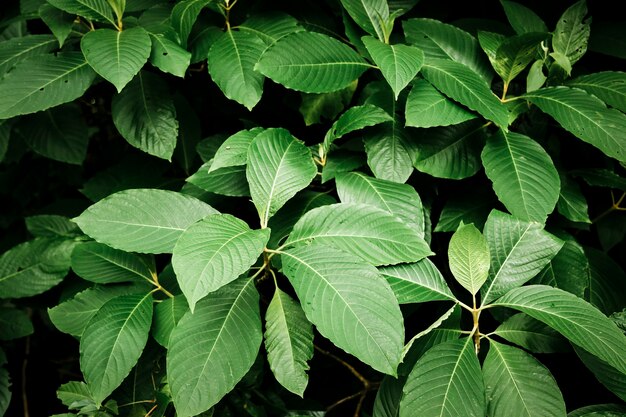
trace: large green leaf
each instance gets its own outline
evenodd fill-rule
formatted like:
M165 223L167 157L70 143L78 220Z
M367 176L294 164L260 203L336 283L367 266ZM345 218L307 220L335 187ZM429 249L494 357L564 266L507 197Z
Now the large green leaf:
M574 350L578 356L585 365L603 385L617 396L624 401L626 401L626 375L623 373L618 371L613 367L609 365L604 361L597 358L593 355L574 345Z
M262 227L266 227L269 219L291 198L299 191L309 185L317 173L317 169L314 163L309 150L303 143L292 136L287 130L280 128L266 130L258 135L252 142L248 151L248 163L246 169L246 176L250 185L250 191L253 202L258 211Z
M607 109L605 104L599 99L588 94L583 91L566 87L551 87L537 90L523 96L537 106L544 112L550 115L565 129L586 142L596 147L609 156L617 159L622 162L626 162L626 144L623 140L623 132L626 127L626 115L614 109Z
M178 122L176 118L176 110L167 84L157 76L147 72L141 72L131 80L121 93L113 97L112 104L112 115L114 124L122 136L132 145L150 154L170 161L178 138Z
M586 0L580 0L565 11L559 20L553 33L552 44L554 51L567 57L571 65L578 61L586 52L590 33L590 19L584 20L587 13Z
M490 265L490 256L488 244L485 238L473 224L467 224L459 227L450 240L448 251L449 266L453 275L458 282L474 296L485 282L488 276Z
M32 113L47 109L73 100L83 95L95 78L95 74L85 60L80 52L64 52L53 55L47 55L32 57L17 64L14 69L0 81L0 119L10 118L18 115Z
M483 365L483 376L488 400L487 407L487 415L495 417L531 417L535 416L556 417L566 417L565 402L556 381L547 368L529 354L517 348L490 341L490 349Z
M395 264L405 262L415 262L432 254L427 244L420 235L419 231L407 225L404 221L381 209L370 205L351 203L341 203L319 207L305 214L296 224L286 243L288 245L304 245L313 241L337 248L358 256L370 263L376 265Z
M433 263L428 259L424 259L415 263L404 263L397 265L387 266L379 268L379 271L389 283L399 303L419 303L428 301L445 300L456 300L441 273Z
M0 42L0 79L18 63L30 57L45 54L57 48L57 42L55 38L49 35L29 35L21 37L15 38L6 41Z
M437 345L426 352L420 359L409 375L403 390L403 396L400 403L400 417L411 417L419 415L421 417L456 417L460 416L475 417L485 417L485 397L483 381L479 362L474 351L474 346L470 337L460 340L450 341Z
M517 34L522 34L532 32L548 32L547 26L537 14L525 6L516 2L510 1L501 1L505 13L509 22Z
M201 11L205 6L214 0L184 0L176 4L172 10L171 19L172 27L176 30L180 37L183 48L186 47L188 38L193 26Z
M398 217L417 230L423 233L424 229L424 213L421 199L413 187L405 184L401 184L390 181L373 178L359 172L351 172L336 176L337 193L342 203L359 203L366 204L380 208Z
M28 315L25 311L11 307L0 307L0 340L4 341L16 339L27 336L33 333L34 329L31 321Z
M418 155L414 165L417 170L439 178L460 179L472 176L478 172L481 167L480 154L487 136L483 121L474 120L456 125L422 131L416 146L418 150Z
M264 77L261 73L254 71L254 66L259 60L266 48L266 44L256 35L249 32L228 30L213 44L208 55L208 68L212 79L229 99L235 100L250 110L260 101L262 93Z
M207 215L218 213L215 209L195 198L182 194L170 191L151 189L135 189L118 192L107 197L90 207L74 220L81 228L87 234L100 242L121 250L149 253L170 253L179 237L186 228Z
M172 332L179 322L189 309L189 307L185 297L179 295L162 301L155 308L151 333L155 340L162 346L167 348L169 345L169 339Z
M270 47L262 56L255 69L276 82L292 89L312 93L332 92L346 87L355 80L370 66L356 52L346 45L330 37L319 33L305 32L297 32L283 38Z
M282 38L292 33L304 30L299 24L298 20L287 14L277 11L265 11L261 14L256 14L251 16L243 23L236 28L242 31L248 31L255 34L265 42L267 46L270 46Z
M434 59L450 59L465 65L478 74L486 81L491 81L492 73L488 62L481 50L477 40L467 32L455 26L431 19L418 18L404 21L403 27L407 42L416 46L423 50L427 63Z
M107 22L115 26L117 24L113 15L113 11L107 0L50 0L47 2L55 7L73 15L78 15L87 18L87 19L102 22Z
M453 61L441 59L430 59L424 65L421 71L425 78L439 90L448 96L480 114L488 120L492 121L502 129L506 129L508 125L508 112L505 106L491 91L488 84L476 73L463 64Z
M214 214L206 217L185 230L178 240L173 251L172 264L176 273L178 282L193 312L197 302L208 294L231 282L248 270L261 254L270 236L270 230L253 230L243 221L229 214Z
M386 0L341 0L342 5L357 24L367 32L378 37L379 40L383 41L389 36L386 32L386 25L389 18L389 8Z
M311 324L307 319L300 305L284 292L277 288L267 310L265 317L266 326L265 337L265 346L270 367L277 380L288 390L302 397L308 382L308 376L306 372L309 368L308 361L313 357L313 330Z
M523 221L493 209L484 227L484 234L487 240L491 257L491 267L487 283L481 292L484 305L496 299L512 288L520 286L535 276L558 252L564 243L543 229L539 223Z
M351 132L386 122L393 121L392 117L380 108L370 104L352 107L342 114L333 124L326 134L324 139L323 146L324 153L327 154L333 141Z
M254 129L240 131L233 135L227 138L217 150L213 158L213 161L209 169L209 173L225 167L239 166L246 165L248 150L254 138L264 130L260 128L252 128Z
M513 289L497 301L494 305L512 308L523 312L547 324L562 334L572 342L615 368L622 373L626 373L626 358L623 354L626 350L626 336L618 329L616 325L597 309L583 300L565 291L547 286L539 285L533 285Z
M288 277L296 292L308 319L315 325L319 332L339 347L375 369L395 376L404 340L403 319L395 297L389 285L374 268L353 255L324 245L313 244L288 250L281 255L284 274ZM337 326L337 317L342 317L341 326Z
M614 71L607 71L581 76L567 83L568 86L581 89L599 98L607 104L623 112L626 112L626 73Z
M414 84L407 98L405 114L407 126L420 127L426 128L429 127L455 125L471 119L476 118L476 115L468 110L449 99L435 88L426 80L418 80Z
M512 316L502 323L493 333L510 342L518 345L534 353L548 353L563 352L569 350L569 345L565 339L557 332L546 324L531 317L523 313L519 313Z
M402 44L388 45L372 37L362 37L363 42L374 62L380 69L384 77L391 87L397 100L400 93L418 73L424 60L424 54L419 48Z
M152 318L152 295L133 294L120 296L106 302L88 323L81 337L80 346L80 366L93 398L98 405L118 387L136 364L147 342Z
M482 159L487 177L492 181L494 190L500 200L513 215L523 220L545 223L547 217L554 209L559 198L560 188L560 181L558 173L549 155L540 145L527 136L512 132L505 133L501 131L488 139L482 154Z
M190 64L192 54L178 44L179 43L169 38L168 36L159 34L150 34L152 45L149 59L151 63L162 71L172 74L179 77L184 78L186 71Z
M88 63L96 72L115 86L119 93L141 69L147 61L151 51L151 41L147 32L141 26L119 31L108 29L99 29L86 33L81 40L81 49Z
M194 416L207 410L219 401L243 378L255 361L262 341L261 322L258 304L259 297L252 279L242 279L234 282L211 294L197 304L195 313L186 313L171 334L167 358L167 375L177 413L181 417Z

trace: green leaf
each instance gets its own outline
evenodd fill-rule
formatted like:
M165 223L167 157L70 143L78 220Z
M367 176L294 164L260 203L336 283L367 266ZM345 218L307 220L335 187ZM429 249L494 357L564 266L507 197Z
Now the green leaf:
M414 164L415 168L422 172L426 173L438 178L461 179L472 176L478 172L481 167L480 154L487 137L483 121L468 121L468 122L456 125L427 130L422 133L417 144L418 156Z
M36 215L25 218L26 227L31 234L36 237L46 237L53 238L57 237L72 238L80 234L80 232L76 224L70 221L70 219L66 217L58 215Z
M172 264L176 273L178 282L193 312L197 302L208 294L233 281L248 270L261 254L270 236L270 230L253 230L243 221L229 214L214 214L206 217L185 230L178 240L173 250Z
M418 73L424 61L424 53L418 48L402 44L388 45L372 37L363 37L362 39L375 64L379 67L384 77L391 87L397 100L400 93Z
M23 139L26 144L37 153L51 159L72 164L81 165L86 156L89 138L88 128L80 108L74 103L69 103L45 111L27 115L21 118L15 126L13 132Z
M364 204L341 203L319 207L305 214L296 224L286 243L288 245L303 245L313 241L339 249L358 256L370 263L377 265L395 264L405 262L416 262L432 254L428 246L418 231L408 225L400 219L379 208Z
M494 305L512 308L523 312L547 324L562 334L572 342L614 367L622 373L626 373L626 357L621 354L626 348L626 337L612 321L594 307L583 300L565 291L542 285L534 285L513 289L497 301Z
M372 417L398 417L399 409L399 404L401 399L403 387L406 381L406 377L402 377L394 378L390 376L385 376L383 379L377 392L374 404Z
M386 32L385 26L389 17L389 8L386 0L341 0L343 7L359 26L372 35L376 35L381 42L389 36Z
M585 0L580 0L565 11L557 23L552 38L552 46L555 52L563 54L568 58L572 65L580 59L586 53L590 32L590 19L583 20L587 13L587 9Z
M335 178L339 173L351 172L366 165L365 155L360 152L353 152L341 149L333 151L326 159L322 172L322 176L321 183L323 184Z
M151 63L162 71L184 79L186 71L190 64L192 54L185 49L176 42L164 35L156 34L150 34L152 44L149 59Z
M380 372L395 375L400 358L404 337L403 319L394 295L389 285L374 268L353 255L324 245L314 244L291 249L281 254L283 270L293 286L301 302L304 312L320 333L331 340L334 344ZM342 317L343 326L336 326L337 317Z
M582 407L568 413L568 417L624 417L626 414L626 407L621 404L597 404L593 405Z
M187 42L193 26L197 19L202 9L214 0L184 0L176 4L172 10L171 21L172 26L180 36L181 42L183 48L187 47Z
M594 186L612 188L626 192L626 178L624 178L612 171L607 169L585 169L583 170L576 170L572 171L573 176L581 177L587 184Z
M54 307L48 309L48 314L50 319L56 328L60 331L77 337L81 336L90 320L102 307L106 303L110 300L119 296L141 292L146 293L145 287L124 285L122 286L96 286L85 290L76 294L73 298L69 299Z
M504 82L506 86L525 69L527 65L535 59L539 45L549 36L545 33L541 33L531 32L505 39L499 46L496 52L495 59L491 60L493 67Z
M472 224L465 225L461 224L450 240L448 252L448 256L450 269L453 275L458 282L473 295L477 293L488 277L490 265L490 254L488 245L485 238L476 227Z
M548 369L530 355L522 350L490 340L490 349L483 365L483 374L486 391L486 395L489 400L487 406L487 414L494 417L505 416L510 417L553 416L566 417L565 402L556 381Z
M6 307L0 307L0 340L6 341L16 339L27 336L33 333L34 329L30 319L26 312L23 311L16 308Z
M456 300L441 273L433 263L428 259L422 259L421 261L413 263L405 263L397 265L381 267L379 271L389 283L397 299L400 304L442 300Z
M170 161L176 145L179 127L176 117L176 110L167 84L159 77L147 72L141 72L132 79L121 93L113 97L112 104L112 115L115 126L127 142L147 153Z
M593 373L600 383L617 396L624 401L626 401L626 375L618 371L613 367L580 348L574 346L575 352L587 368Z
M270 218L291 198L299 191L309 185L317 173L317 169L311 157L311 153L304 143L293 137L287 130L280 128L274 128L266 130L255 137L250 146L248 153L248 161L246 169L246 176L250 185L250 191L253 202L257 209L262 227L266 227Z
M455 125L471 119L476 118L476 115L465 108L456 104L441 93L426 80L419 80L414 83L406 103L406 125L408 126L428 128L429 127Z
M554 353L567 351L569 346L566 340L557 332L547 325L523 313L519 313L512 316L502 323L493 333L508 341L524 348L534 353Z
M113 10L117 18L117 20L119 23L122 19L126 6L126 0L107 0L107 1Z
M9 405L11 401L12 394L11 389L11 379L8 370L4 367L0 367L0 414L4 415L8 409Z
M456 193L450 197L444 206L439 219L434 230L436 232L455 232L461 221L468 224L472 223L481 230L496 200L489 192L489 190L483 188L481 189L473 189L469 191Z
M537 14L525 6L516 2L510 1L501 1L505 13L509 22L517 34L522 34L532 32L548 32L547 26Z
M597 97L610 106L626 113L626 73L622 72L607 71L581 76L567 83L568 86L581 89Z
M305 32L297 32L283 38L268 49L254 68L274 81L292 89L312 93L322 93L336 91L346 87L360 76L369 66L356 52L346 45L330 37L319 33Z
M585 253L589 263L589 285L585 292L586 300L606 314L611 314L626 307L624 302L626 291L626 275L618 263L605 253L599 250L587 247Z
M46 55L33 57L17 64L15 68L0 81L0 119L6 119L18 115L32 113L47 109L73 100L83 95L95 78L95 74L79 52L65 52L54 55Z
M587 201L578 184L573 180L565 176L560 176L561 188L559 198L556 206L559 213L569 220L574 222L591 223L588 213L588 208Z
M455 26L443 23L437 20L421 18L403 21L403 27L407 42L423 50L427 64L434 59L449 59L465 65L487 82L492 79L492 71L487 60L482 53L478 42L473 36Z
M536 91L544 85L547 79L543 71L544 61L542 60L536 60L530 68L527 77L526 87L528 92Z
M342 112L352 99L358 84L358 80L355 80L344 88L330 93L314 94L301 93L302 100L299 109L300 114L302 115L306 126L322 122L322 119L334 120L338 114Z
M480 417L485 416L485 397L482 376L479 362L476 356L471 338L446 342L431 348L418 362L409 375L403 390L403 395L400 405L399 417L424 416L456 417L460 415Z
M390 213L405 221L405 223L423 234L425 228L424 223L424 213L421 199L413 187L405 184L401 184L390 181L373 178L359 172L351 172L336 176L337 193L342 203L359 203L377 207Z
M306 372L309 368L308 361L313 357L313 330L311 324L307 319L300 305L277 287L267 310L265 317L266 324L265 339L265 346L270 367L274 375L281 385L290 391L302 397L308 382L308 376Z
M590 286L590 279L591 269L583 248L575 239L569 236L563 236L564 244L557 254L543 270L540 274L533 279L532 284L541 284L553 286L569 292L583 299Z
M75 403L90 404L94 402L88 387L84 382L71 381L60 386L56 393L59 400L68 407L73 407Z
M555 208L560 193L560 181L558 173L549 155L539 144L527 136L512 132L505 133L501 131L489 138L481 156L487 177L492 181L494 190L500 200L513 215L523 220L545 223L547 217Z
M19 244L4 253L0 257L0 298L17 298L28 297L42 293L60 283L67 274L69 269L69 258L74 242L44 238L37 239Z
M508 125L508 111L502 102L493 94L485 81L480 76L464 65L460 63L452 61L440 59L431 59L426 62L422 68L422 73L426 79L438 89L449 97L474 110L481 114L486 119L492 121L502 129L506 129Z
M247 31L253 33L263 40L267 46L270 46L287 35L304 30L299 24L297 20L288 14L276 11L263 11L263 14L258 14L250 16L245 22L238 26L239 31Z
M369 167L377 178L402 183L407 181L413 171L413 163L416 157L416 145L411 139L407 131L398 119L394 118L394 122L379 126L372 130L364 137L364 141Z
M458 328L460 319L460 312L458 304L456 303L446 311L429 326L412 337L404 346L402 354L402 363L408 367L406 368L413 368L419 358L413 353L421 349L414 349L413 346L416 343L423 346L429 344L428 342L424 343L425 340L434 332L438 330L444 330L446 327L451 325ZM460 329L457 329L457 337L461 334ZM426 347L422 353L422 354L429 349ZM444 336L444 339L448 340L448 336ZM431 347L439 343L433 343L430 347ZM451 323L456 322L456 327ZM438 342L441 343L442 339Z
M478 40L481 47L487 56L492 65L496 59L496 55L499 47L507 37L499 33L490 32L486 31L478 31Z
M225 167L240 166L246 165L247 160L248 150L253 139L260 134L264 130L261 128L252 128L254 129L240 131L233 135L227 138L217 150L213 158L213 161L209 169L209 173Z
M6 120L0 120L0 162L2 162L5 156L9 146L10 137L12 126L12 121Z
M201 201L186 195L170 191L151 189L137 189L118 192L103 199L91 206L78 217L73 219L85 233L98 241L117 249L146 253L170 253L179 237L186 228L197 221L210 214L217 214L216 210Z
M259 60L266 48L266 44L257 36L249 32L228 30L215 42L209 51L208 58L208 66L211 77L227 97L238 102L250 110L259 102L262 96L264 76L258 72L254 71L254 66Z
M231 196L250 196L250 192L246 175L246 166L242 165L220 168L214 171L210 172L210 168L212 165L212 160L201 166L198 171L186 179L186 181L206 191L222 195Z
M489 216L483 231L488 243L491 256L491 267L486 287L481 291L483 305L496 299L513 288L520 286L535 276L556 255L563 245L562 241L545 231L540 223L523 221L494 209Z
M95 242L87 242L76 245L71 255L71 263L72 269L77 275L86 280L93 282L102 284L124 282L141 282L145 280L149 282L154 282L155 270L154 259L150 257L137 255L112 248L106 245Z
M54 37L47 35L29 35L0 42L0 79L2 79L15 65L24 60L34 56L43 55L57 48L57 43Z
M170 336L172 332L176 327L178 323L189 309L189 307L185 297L179 295L172 298L168 298L157 304L154 310L154 314L152 326L152 335L157 342L163 347L168 348Z
M615 158L622 162L626 162L626 144L622 139L622 134L626 126L626 115L614 109L607 109L605 104L600 100L580 90L566 87L551 87L541 89L528 93L524 97L540 109L554 118L563 128L584 141L598 148L608 156Z
M365 104L366 105L352 107L342 114L333 124L326 134L323 144L324 155L329 152L331 145L334 141L351 132L393 120L393 118L382 109L373 105Z
M84 35L81 40L81 49L89 65L100 75L115 86L119 93L124 88L142 68L147 61L151 51L151 41L147 32L141 26L121 31L106 29L91 31Z
M80 363L81 369L94 400L98 405L118 387L134 367L146 344L148 338L152 317L152 294L147 295L137 294L120 296L106 302L88 323L81 337L80 346Z
M90 20L94 20L100 22L107 22L116 27L116 22L113 16L113 12L107 0L47 0L51 5L68 13L74 15L78 15L86 18Z
M262 341L261 322L258 304L260 299L252 279L243 279L234 282L213 293L198 303L193 314L189 312L183 317L171 334L167 358L167 375L177 413L182 417L193 416L207 410L219 401L243 378L255 361Z

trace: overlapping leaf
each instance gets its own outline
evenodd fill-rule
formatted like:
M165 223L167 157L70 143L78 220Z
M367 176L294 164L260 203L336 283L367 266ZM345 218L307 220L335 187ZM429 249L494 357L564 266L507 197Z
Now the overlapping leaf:
M547 26L537 14L525 6L519 3L511 1L501 1L505 13L509 22L517 34L522 34L532 32L548 32Z
M550 353L568 351L569 345L565 339L557 332L546 324L531 317L523 313L519 313L512 316L505 321L495 330L495 334L512 343L514 343L534 353Z
M341 0L342 5L358 25L370 34L375 35L383 42L386 38L385 34L386 32L385 26L389 17L389 7L386 0Z
M389 283L399 303L419 303L428 301L445 300L455 300L455 298L438 268L428 259L423 259L415 263L406 263L378 268L379 271Z
M44 3L39 7L38 12L40 18L49 28L57 40L60 48L64 46L65 41L71 33L74 24L75 16L57 8L48 3Z
M366 127L373 126L386 122L393 121L392 117L380 108L370 104L352 107L342 114L333 124L327 133L324 139L323 146L324 153L327 154L333 141L351 132L362 129Z
M564 176L561 176L560 180L561 184L559 199L556 206L559 213L571 221L576 222L590 223L591 221L589 217L587 201L579 186L575 181Z
M455 125L471 119L476 118L476 115L448 98L431 85L427 80L418 80L414 84L407 98L405 114L407 126L420 127L426 128L429 127Z
M188 303L183 296L178 295L174 297L164 300L155 306L154 312L153 323L151 333L155 340L161 345L167 348L169 345L169 338L172 332L182 318L189 309Z
M384 125L378 126L370 131L364 138L365 149L367 154L368 165L376 177L382 179L402 183L407 181L413 171L413 162L415 161L417 152L416 145L412 140L396 114L392 122Z
M15 38L0 43L0 79L18 63L32 56L41 55L45 54L57 48L57 43L55 38L49 35L29 35L21 37Z
M571 66L576 62L585 54L590 34L590 20L584 20L587 13L586 1L582 0L569 7L563 14L557 23L552 39L552 46L555 52L564 55L568 59Z
M614 71L607 71L581 76L567 83L568 86L581 89L599 98L607 104L623 112L626 112L626 73Z
M172 26L177 32L179 34L183 48L187 46L187 41L192 28L201 11L205 6L214 0L184 0L176 4L172 10L171 18Z
M263 12L265 13L251 16L237 28L242 31L248 31L255 34L265 42L268 47L282 38L292 33L304 30L296 19L289 15L281 12L273 11Z
M107 22L115 26L116 22L113 15L113 11L107 0L50 0L47 2L59 9L63 10L68 13L85 17L85 18L101 22Z
M176 42L165 35L157 34L150 34L152 45L149 59L151 63L162 71L183 78L190 63L191 59L191 53L184 49Z
M233 135L227 138L217 150L213 158L213 161L209 169L209 173L225 167L238 166L246 165L248 150L254 138L263 131L261 128L252 128L254 129L240 131Z

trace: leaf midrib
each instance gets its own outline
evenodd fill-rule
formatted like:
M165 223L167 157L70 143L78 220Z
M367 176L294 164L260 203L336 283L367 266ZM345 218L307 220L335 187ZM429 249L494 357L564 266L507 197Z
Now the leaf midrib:
M512 382L516 392L517 392L518 396L522 403L527 416L532 416L533 414L530 410L527 404L523 395L522 394L514 375L509 367L507 362L502 352L495 343L491 343L489 348L493 348L500 358L501 362L510 378Z

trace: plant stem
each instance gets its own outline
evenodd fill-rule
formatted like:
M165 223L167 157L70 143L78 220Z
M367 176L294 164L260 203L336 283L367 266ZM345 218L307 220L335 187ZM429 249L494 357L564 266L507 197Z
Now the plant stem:
M626 197L626 192L623 192L619 199L616 201L612 190L611 192L612 205L606 210L593 219L591 222L593 224L597 223L600 220L614 211L625 211L626 207L621 207L620 205Z

